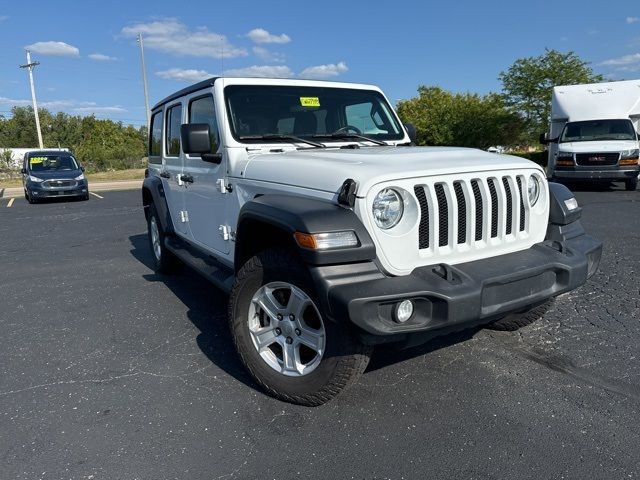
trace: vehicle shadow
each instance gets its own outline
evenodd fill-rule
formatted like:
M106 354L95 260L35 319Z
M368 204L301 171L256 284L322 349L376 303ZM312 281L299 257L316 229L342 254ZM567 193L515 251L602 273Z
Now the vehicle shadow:
M258 389L257 385L243 367L236 353L232 343L227 324L227 311L228 299L226 295L196 273L185 267L180 267L173 275L149 274L142 277L149 282L163 282L179 300L188 308L187 317L200 332L196 338L197 345L212 363L239 381L252 388ZM129 236L132 248L131 253L134 258L149 268L153 268L152 255L146 234Z
M228 296L194 272L184 266L172 275L147 274L142 277L149 282L163 282L182 303L188 308L187 317L200 332L196 338L198 346L211 362L236 379L246 385L259 390L258 385L245 370L238 357L232 343L227 324ZM381 345L376 348L365 373L382 369L388 366L428 354L470 339L481 329L477 328L433 339L423 345L402 349L395 345ZM146 233L128 237L132 246L131 255L148 268L153 268L153 263Z
M623 182L600 182L578 181L562 181L561 183L571 190L573 192L598 192L621 191L625 191L625 186Z

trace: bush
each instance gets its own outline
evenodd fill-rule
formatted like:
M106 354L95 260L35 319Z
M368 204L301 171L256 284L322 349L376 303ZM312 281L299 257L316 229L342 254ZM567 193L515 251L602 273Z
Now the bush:
M546 167L548 162L548 151L538 151L530 152L517 151L513 152L509 152L509 154L526 158L543 167Z

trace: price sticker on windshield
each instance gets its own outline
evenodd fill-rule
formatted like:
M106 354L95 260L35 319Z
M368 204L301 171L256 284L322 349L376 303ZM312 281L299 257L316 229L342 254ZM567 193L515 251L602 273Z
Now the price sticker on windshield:
M33 166L33 164L42 164L46 159L46 157L32 157L30 158L30 162Z
M300 103L302 107L320 107L320 101L318 97L300 97Z

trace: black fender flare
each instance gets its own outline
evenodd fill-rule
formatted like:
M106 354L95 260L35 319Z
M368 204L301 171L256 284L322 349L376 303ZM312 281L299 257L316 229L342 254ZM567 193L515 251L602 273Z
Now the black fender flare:
M265 225L270 227L268 233L283 232L289 245L293 245L304 262L313 265L341 264L370 261L376 258L376 251L374 243L364 225L352 210L327 200L283 194L265 194L254 198L243 205L239 213L236 234L235 257L237 269L253 254L258 253L251 246L251 242L264 242L270 239L259 238L260 230L256 230L255 225ZM330 250L319 251L300 247L294 240L293 234L297 232L310 233L322 233L352 230L358 236L359 246Z
M165 235L169 235L174 234L173 224L171 218L166 198L162 181L158 176L149 176L144 179L142 187L142 201L146 220L148 219L149 211L149 206L153 203L156 209L162 229Z

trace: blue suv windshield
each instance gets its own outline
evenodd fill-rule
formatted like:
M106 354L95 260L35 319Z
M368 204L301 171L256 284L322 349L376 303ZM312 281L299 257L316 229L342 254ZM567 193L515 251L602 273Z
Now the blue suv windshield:
M52 155L49 154L45 155L37 155L29 158L29 170L32 172L52 172L59 171L78 170L79 167L74 157L67 155Z

